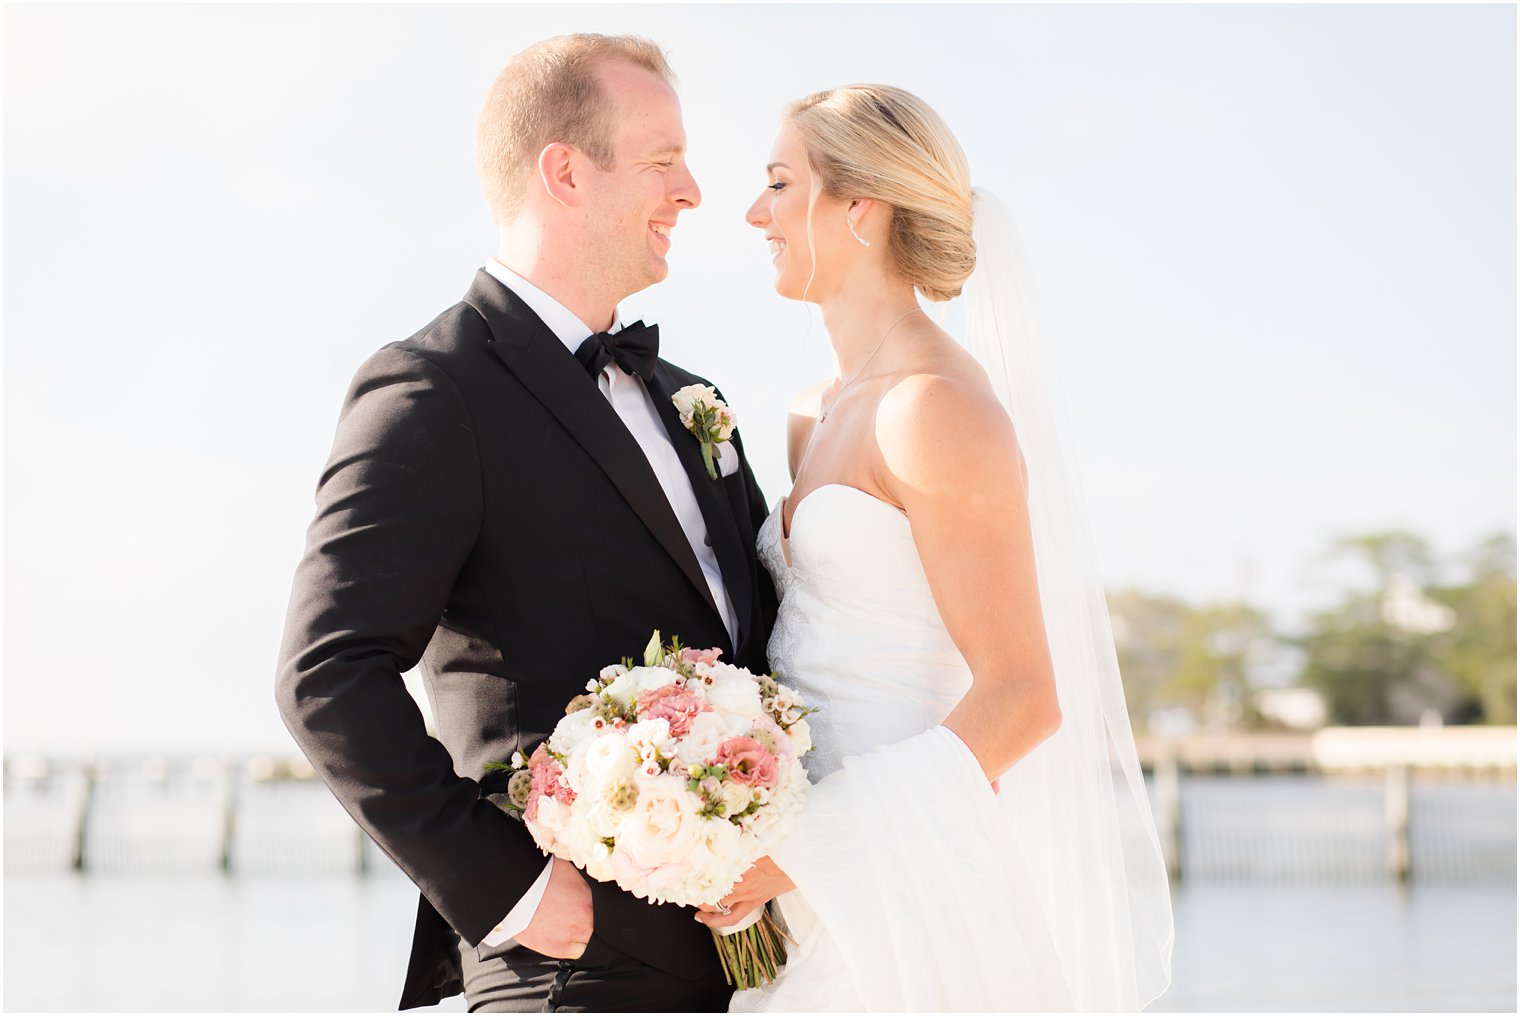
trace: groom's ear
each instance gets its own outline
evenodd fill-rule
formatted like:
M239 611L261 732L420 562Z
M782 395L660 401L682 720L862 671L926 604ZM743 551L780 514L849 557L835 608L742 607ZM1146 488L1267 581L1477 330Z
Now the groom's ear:
M542 185L549 196L562 205L570 208L577 207L582 203L583 192L578 188L574 170L575 165L579 160L579 154L573 147L560 143L554 143L545 147L540 153L537 164L538 175Z

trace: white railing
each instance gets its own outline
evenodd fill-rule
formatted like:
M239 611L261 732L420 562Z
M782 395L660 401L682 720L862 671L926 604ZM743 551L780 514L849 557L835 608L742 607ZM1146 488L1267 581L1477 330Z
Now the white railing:
M1415 872L1411 817L1411 774L1426 779L1496 779L1514 786L1517 755L1516 727L1334 727L1308 733L1208 733L1168 739L1144 738L1137 742L1143 767L1153 775L1152 803L1163 848L1173 879L1181 879L1188 868L1189 841L1182 789L1182 774L1312 773L1324 777L1380 777L1382 782L1381 835L1384 874L1407 883ZM1364 868L1366 864L1344 859L1358 852L1365 856L1368 839L1367 794L1347 814L1323 816L1321 825L1343 829L1341 868ZM1257 871L1272 867L1272 859L1261 860L1259 847L1244 841L1220 852ZM1314 869L1315 863L1301 859L1295 865L1300 871ZM1198 844L1204 850L1219 848L1216 841ZM1491 848L1484 866L1494 867ZM1431 844L1445 842L1437 836L1425 838ZM1513 815L1513 791L1508 798Z
M1139 746L1163 848L1175 878L1258 881L1514 879L1516 728L1331 728L1311 734L1206 734L1171 740L1142 739ZM5 865L9 872L57 870L136 872L222 871L229 874L393 871L393 866L354 824L298 755L233 758L56 759L16 756L5 761Z

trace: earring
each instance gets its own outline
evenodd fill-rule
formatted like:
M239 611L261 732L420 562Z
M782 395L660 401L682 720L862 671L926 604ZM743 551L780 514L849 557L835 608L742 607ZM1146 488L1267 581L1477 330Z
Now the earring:
M870 247L872 242L862 237L856 232L854 224L847 212L846 220L848 228L854 237L865 247Z

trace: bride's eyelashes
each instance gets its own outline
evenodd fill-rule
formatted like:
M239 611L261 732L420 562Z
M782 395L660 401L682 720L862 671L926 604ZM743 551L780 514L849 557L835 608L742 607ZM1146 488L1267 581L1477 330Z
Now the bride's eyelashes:
M779 181L774 183L767 185L767 189L774 191L779 191L788 185Z

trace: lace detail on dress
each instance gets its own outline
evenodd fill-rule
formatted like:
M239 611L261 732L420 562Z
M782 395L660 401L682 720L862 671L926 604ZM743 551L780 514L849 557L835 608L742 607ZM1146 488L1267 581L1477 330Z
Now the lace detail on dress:
M814 780L840 766L838 751L820 741L816 723L821 714L833 711L834 705L825 685L805 681L797 671L795 649L810 632L817 638L825 635L803 607L803 598L793 595L793 576L782 543L782 507L785 499L779 501L760 528L756 551L762 563L771 574L778 595L779 609L766 650L770 666L783 682L798 688L808 705L821 711L810 718L814 747L803 760L804 767Z
M759 560L771 576L778 600L784 599L788 577L788 570L781 544L781 502L780 500L763 522L758 532L756 549Z

